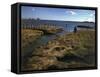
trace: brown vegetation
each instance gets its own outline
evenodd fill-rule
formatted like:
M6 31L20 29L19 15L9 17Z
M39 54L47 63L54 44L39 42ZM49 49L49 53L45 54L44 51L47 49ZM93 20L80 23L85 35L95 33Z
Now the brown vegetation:
M71 68L82 67L88 67L94 65L95 60L92 58L94 58L93 54L95 53L95 31L77 31L79 32L66 34L65 35L57 37L57 38L53 40L48 42L46 46L42 46L36 49L36 51L32 53L32 57L28 58L27 62L26 63L23 67L24 71L25 69L28 70L38 70L55 69ZM83 60L83 63L82 61L72 60L71 59L72 56L77 57L81 60ZM27 33L33 36L38 36L33 34L31 34L26 31L26 33ZM65 61L62 61L58 59L64 59ZM37 31L32 31L32 33L35 32L37 33ZM32 37L32 39L37 39L34 37ZM23 38L25 40L27 39L25 38L27 37ZM66 60L70 59L70 61L68 61ZM23 35L25 36L27 35Z

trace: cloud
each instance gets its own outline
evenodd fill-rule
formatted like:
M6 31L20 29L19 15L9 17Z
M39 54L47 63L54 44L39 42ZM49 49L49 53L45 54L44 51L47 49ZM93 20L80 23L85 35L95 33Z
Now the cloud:
M95 22L95 19L91 17L86 20L90 22Z
M90 18L91 17L95 16L95 13L91 13L93 14L90 14Z
M91 13L87 19L87 21L89 21L92 22L90 21L95 22L95 13Z
M73 11L70 11L71 16L72 15L75 15L77 13Z
M76 15L77 13L73 11L65 11L65 13L73 15Z

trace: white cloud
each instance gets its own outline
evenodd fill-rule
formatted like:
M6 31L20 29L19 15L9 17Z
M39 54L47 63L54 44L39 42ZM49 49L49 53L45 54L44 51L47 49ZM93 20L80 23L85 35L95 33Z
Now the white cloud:
M75 15L77 13L73 11L70 11L71 16L72 15Z
M90 18L91 17L95 16L95 13L91 13L93 14L90 14Z
M86 20L90 22L95 22L95 19L91 17Z
M91 13L87 19L87 21L89 21L92 22L90 21L95 22L95 13Z
M65 11L65 13L73 15L76 15L77 13L73 11Z

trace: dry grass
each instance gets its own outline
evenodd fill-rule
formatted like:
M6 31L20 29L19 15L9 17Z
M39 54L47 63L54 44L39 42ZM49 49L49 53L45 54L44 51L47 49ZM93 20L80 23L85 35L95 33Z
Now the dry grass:
M28 29L23 29L21 30L21 34L22 38L21 36L22 44L22 48L27 46L28 44L34 41L42 35L43 35L43 32L38 30Z
M66 34L62 36L57 37L57 38L52 41L48 43L47 44L44 48L44 46L37 49L37 50L34 55L30 58L28 60L26 66L22 69L30 70L30 69L34 70L38 70L53 69L57 69L70 68L85 67L93 66L95 62L95 58L94 60L95 54L94 56L95 50L95 31L90 31L86 30L88 31L79 31L75 33L72 33ZM66 50L66 53L64 52L61 52L56 48L57 49L55 53L54 49L53 51L46 52L47 49L47 51L51 48L57 45L54 44L61 45L59 46L63 45L67 47L73 48L70 50ZM37 34L37 31L30 31L30 30L27 32L25 29L26 33L24 34L29 33L27 34L34 33L36 32ZM64 56L60 57L56 55L56 56L53 54L57 54L58 52L58 55L61 54L65 53L64 54ZM76 57L81 58L80 60L85 60L82 62L83 61L78 61L77 62ZM70 58L73 56L74 56L74 60ZM65 60L67 61L62 61L62 57ZM61 60L60 60L57 58L61 58ZM68 61L66 60L70 59L70 61ZM46 53L51 53L49 54ZM33 36L35 36L34 34Z

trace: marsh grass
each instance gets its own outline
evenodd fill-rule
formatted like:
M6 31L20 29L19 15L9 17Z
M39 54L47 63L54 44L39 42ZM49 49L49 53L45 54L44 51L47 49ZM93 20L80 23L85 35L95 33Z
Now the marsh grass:
M95 31L93 30L80 30L76 32L71 32L63 35L61 36L57 36L54 40L50 41L44 46L39 47L36 49L37 51L33 53L31 57L25 62L27 63L23 65L23 69L26 70L40 70L53 69L57 69L70 68L85 67L94 66L95 64ZM28 45L30 41L31 42L34 42L35 40L36 39L42 35L43 35L43 32L36 30L22 30L22 40L23 44L22 47ZM62 48L57 48L53 49L51 51L49 50L55 46L57 45L60 47L60 46L64 46L65 48L69 48L71 49L66 49L66 51L63 51L63 52L58 49L64 49ZM58 54L58 56L57 55L55 56L54 54ZM56 49L56 53L54 50ZM61 55L62 53L64 55ZM59 57L60 54L61 56Z

